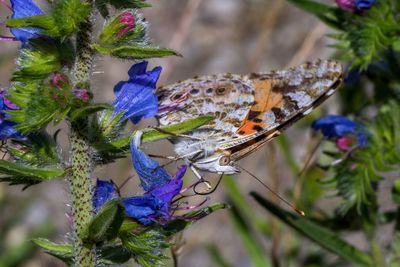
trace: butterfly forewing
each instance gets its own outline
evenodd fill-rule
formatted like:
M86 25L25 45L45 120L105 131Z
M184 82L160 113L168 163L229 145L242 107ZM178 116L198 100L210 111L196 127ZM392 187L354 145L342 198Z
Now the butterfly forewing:
M199 138L207 141L208 156L217 150L221 151L234 148L243 148L249 143L249 150L259 140L264 143L274 136L276 131L282 131L294 122L309 112L327 97L332 94L341 82L342 76L342 67L337 61L320 60L285 70L266 73L255 73L247 75L224 74L198 77L157 89L160 111L158 118L161 125L168 125L182 122L203 115L212 115L215 119L207 124L195 130L192 134ZM189 153L192 146L179 138L175 138L175 142L185 142L184 147L178 154ZM201 149L201 145L193 141L195 149Z

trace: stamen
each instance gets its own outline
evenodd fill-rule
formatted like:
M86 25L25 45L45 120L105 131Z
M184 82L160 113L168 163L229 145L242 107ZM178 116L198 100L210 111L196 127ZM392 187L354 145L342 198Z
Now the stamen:
M0 41L4 41L9 42L16 41L16 38L15 37L7 36L0 36Z
M208 201L211 198L206 197L208 198L206 198L201 202L195 205L184 207L178 208L180 207L174 208L174 211L181 210L190 210L198 208Z

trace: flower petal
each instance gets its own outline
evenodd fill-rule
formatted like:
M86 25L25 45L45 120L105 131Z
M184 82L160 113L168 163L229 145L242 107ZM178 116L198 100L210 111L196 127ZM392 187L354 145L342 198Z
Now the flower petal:
M93 205L95 213L97 213L104 204L110 200L118 197L118 194L115 188L113 183L109 181L102 181L104 180L97 179L93 197Z
M328 138L333 138L342 136L349 133L354 133L357 126L357 124L353 121L343 116L335 115L327 115L316 120L312 123L311 127L316 130L321 130L324 136Z
M141 185L145 191L150 191L158 187L167 183L172 180L172 177L167 173L165 169L160 167L159 163L153 160L139 149L140 142L142 133L139 130L134 136L131 141L130 145L133 165L141 181Z
M115 113L124 112L123 119L131 119L132 122L136 124L143 118L150 118L157 114L158 110L158 99L154 93L156 86L156 84L161 72L161 67L155 67L151 72L146 72L148 62L144 61L132 66L128 73L131 78L127 81L118 83L114 88L116 98L113 104L115 109Z
M151 191L147 193L155 197L161 201L163 202L170 203L175 196L179 194L181 189L182 189L183 183L182 178L187 168L184 164L178 172L176 178L165 184L156 188Z
M156 200L154 197L148 195L146 196L135 196L123 199L122 202L125 208L126 215L137 220L144 225L148 225L153 223L154 221L151 217L155 217L157 205Z
M375 2L375 0L356 0L356 3L355 4L358 9L368 9L372 7L372 6Z
M22 135L20 131L16 130L14 126L17 124L3 119L0 123L0 140L5 140L11 138L20 139L24 139L26 138Z
M45 14L32 0L11 0L11 4L13 12L11 18L22 18L32 16ZM37 37L37 33L41 32L43 30L36 28L11 28L10 30L17 40L21 41L23 43L27 42L28 39L32 38Z

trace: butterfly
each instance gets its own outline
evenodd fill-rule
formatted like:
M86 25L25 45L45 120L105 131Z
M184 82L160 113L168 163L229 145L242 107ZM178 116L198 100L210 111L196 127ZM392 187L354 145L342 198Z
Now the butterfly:
M335 92L342 82L343 71L339 62L331 60L318 60L284 70L274 71L263 73L253 73L246 75L224 74L196 77L170 85L158 88L156 92L159 103L159 112L157 118L161 126L165 126L178 123L204 115L210 115L215 119L183 136L174 136L170 139L179 158L185 160L196 174L198 170L222 174L231 174L239 172L235 162L253 152L282 133L286 129L310 112Z

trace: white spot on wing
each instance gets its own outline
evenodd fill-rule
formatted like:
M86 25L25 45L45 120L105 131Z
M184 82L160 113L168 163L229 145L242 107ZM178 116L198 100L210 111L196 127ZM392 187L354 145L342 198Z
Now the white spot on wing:
M308 94L303 91L298 91L300 92L291 92L287 94L291 99L292 100L296 102L298 107L300 108L308 106L312 103L312 99L311 98Z
M313 107L310 108L303 112L304 115L307 115L313 111Z

